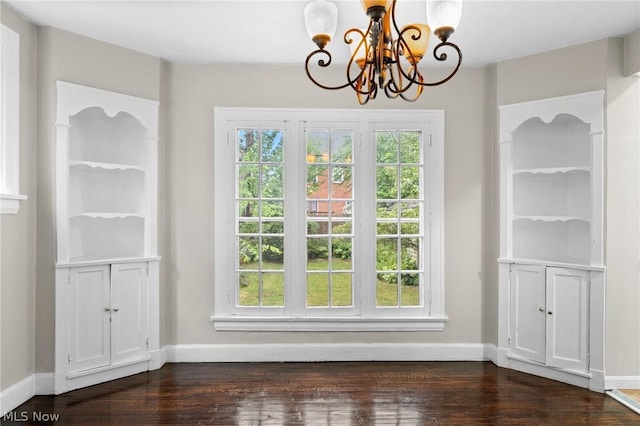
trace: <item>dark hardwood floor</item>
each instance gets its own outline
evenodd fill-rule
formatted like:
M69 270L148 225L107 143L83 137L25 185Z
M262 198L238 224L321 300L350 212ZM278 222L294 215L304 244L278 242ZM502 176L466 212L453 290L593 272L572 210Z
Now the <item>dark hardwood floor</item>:
M243 425L562 425L581 424L604 425L640 425L640 416L605 395L580 388L497 367L488 362L334 362L330 363L231 363L167 364L160 370L141 374L57 396L36 396L13 411L13 420L26 419L23 423L6 419L1 424L37 424L48 415L60 415L56 424L91 425L121 424L140 425L180 424Z

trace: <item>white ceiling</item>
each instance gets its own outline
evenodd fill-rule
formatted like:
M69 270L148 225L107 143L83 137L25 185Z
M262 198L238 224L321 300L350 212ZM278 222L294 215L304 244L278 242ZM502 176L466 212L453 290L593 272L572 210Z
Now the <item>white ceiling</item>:
M308 37L304 26L303 9L310 0L270 1L266 0L134 1L121 0L101 1L57 1L3 0L13 9L36 24L52 26L177 62L212 63L302 63L315 46ZM450 40L458 45L463 52L465 65L484 65L507 59L614 36L621 36L640 28L640 0L579 1L521 0L500 1L465 0L462 19L458 29ZM348 50L342 41L342 35L349 27L364 27L368 22L358 0L333 0L339 8L338 32L328 47L333 53L335 62L347 62ZM424 0L399 0L396 13L398 24L426 21Z

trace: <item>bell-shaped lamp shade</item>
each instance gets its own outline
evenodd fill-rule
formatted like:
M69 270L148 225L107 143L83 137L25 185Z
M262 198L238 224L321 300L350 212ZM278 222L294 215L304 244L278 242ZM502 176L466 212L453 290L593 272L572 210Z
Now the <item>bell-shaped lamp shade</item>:
M456 29L461 19L462 7L462 0L426 0L427 18L429 25L437 35L439 29L446 29L452 32Z
M361 0L362 6L365 12L369 10L372 7L384 7L387 11L391 0Z
M362 37L357 32L355 36L349 36L352 41L349 45L352 56L357 65L362 69L366 63L368 47L369 42L366 37L363 42ZM367 35L367 29L360 29L361 33Z
M417 64L423 57L428 47L430 32L430 27L425 24L412 24L403 27L401 31L403 40L405 41L407 46L404 46L404 54L407 60L413 65Z
M306 28L310 37L321 49L329 42L336 32L337 24L337 16L338 10L335 4L325 0L318 0L306 5L304 12Z

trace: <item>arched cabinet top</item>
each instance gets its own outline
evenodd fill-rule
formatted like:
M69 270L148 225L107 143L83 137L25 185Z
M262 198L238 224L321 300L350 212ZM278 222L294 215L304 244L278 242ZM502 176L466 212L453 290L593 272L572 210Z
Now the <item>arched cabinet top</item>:
M158 132L157 117L159 101L157 101L94 88L61 81L57 81L57 90L58 102L56 125L68 126L71 117L88 108L95 107L102 109L106 116L113 118L122 112L131 115L145 127L149 138L157 138Z
M604 90L570 95L527 102L504 105L500 106L500 142L510 142L513 132L523 123L533 118L538 118L547 124L551 123L560 115L571 115L590 126L590 134L604 132L604 119L603 115L604 105Z

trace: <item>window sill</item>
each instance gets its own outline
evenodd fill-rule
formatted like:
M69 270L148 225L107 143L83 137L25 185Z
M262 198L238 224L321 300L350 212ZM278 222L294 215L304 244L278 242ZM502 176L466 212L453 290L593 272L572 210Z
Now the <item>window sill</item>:
M211 316L215 331L283 331L287 332L300 331L342 331L349 332L356 331L360 332L365 331L443 331L448 317L440 317L400 318L396 317L388 318L323 318L319 317L313 318L235 317L219 317Z
M28 198L26 195L12 194L0 194L0 214L17 214L19 210L20 205L20 201L25 200Z

